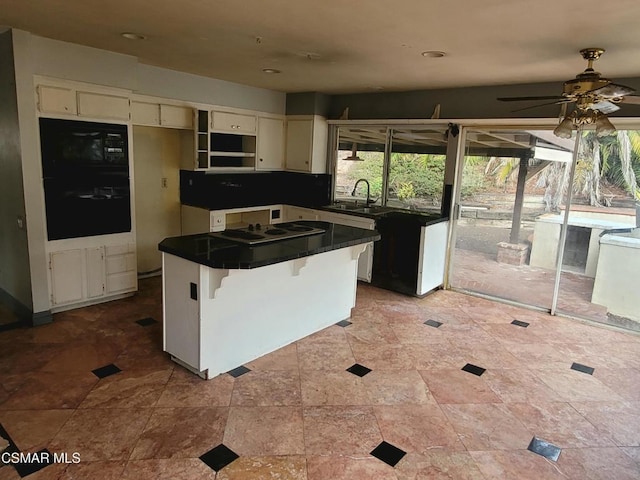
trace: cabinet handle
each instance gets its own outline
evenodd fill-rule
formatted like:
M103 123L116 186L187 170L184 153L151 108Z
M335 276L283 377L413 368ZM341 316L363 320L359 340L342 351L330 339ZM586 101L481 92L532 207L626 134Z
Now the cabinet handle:
M261 162L264 160L261 158L258 160Z

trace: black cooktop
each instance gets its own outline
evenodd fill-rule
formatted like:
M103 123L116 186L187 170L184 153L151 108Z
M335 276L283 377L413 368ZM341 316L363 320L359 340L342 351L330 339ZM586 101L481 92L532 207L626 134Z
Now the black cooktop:
M263 226L259 224L251 224L247 227L235 229L230 229L219 232L213 232L209 234L216 238L222 238L250 245L258 244L280 240L316 234L325 233L324 229L315 226L299 224L294 222L288 222L274 225Z

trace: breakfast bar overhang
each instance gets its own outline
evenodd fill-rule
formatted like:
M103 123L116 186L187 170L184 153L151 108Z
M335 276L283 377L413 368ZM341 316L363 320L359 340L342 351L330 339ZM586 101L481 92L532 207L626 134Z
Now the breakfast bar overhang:
M244 245L206 233L165 239L159 245L163 260L163 321L164 349L173 360L204 378L212 378L347 318L355 305L358 258L368 244L380 239L379 232L324 222L297 222L322 229L324 233L296 238L284 239L254 246Z

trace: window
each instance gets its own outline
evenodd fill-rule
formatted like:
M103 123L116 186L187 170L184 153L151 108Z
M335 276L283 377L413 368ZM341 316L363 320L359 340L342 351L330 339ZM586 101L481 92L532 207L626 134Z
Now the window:
M346 201L367 202L367 182L369 187L369 203L416 210L439 211L442 197L447 143L446 134L447 126L377 126L338 126L338 148L336 159L334 201Z

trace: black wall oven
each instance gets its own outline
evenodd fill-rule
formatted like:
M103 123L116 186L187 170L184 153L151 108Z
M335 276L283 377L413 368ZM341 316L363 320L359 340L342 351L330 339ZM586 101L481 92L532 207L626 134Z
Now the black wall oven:
M40 131L44 190L48 239L53 240L127 232L131 231L131 213L127 125L40 118Z

